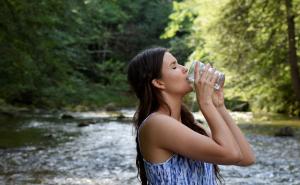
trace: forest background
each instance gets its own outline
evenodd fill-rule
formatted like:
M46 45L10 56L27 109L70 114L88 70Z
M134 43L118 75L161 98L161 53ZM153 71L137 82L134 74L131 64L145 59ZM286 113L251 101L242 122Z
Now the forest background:
M137 102L127 83L126 76L126 67L130 59L136 54L146 48L157 46L167 47L180 63L188 66L191 61L198 60L211 63L218 69L226 73L225 93L227 106L233 110L245 111L281 113L294 116L300 116L300 77L299 72L300 38L300 0L281 0L275 1L259 0L185 0L181 1L161 0L67 0L63 1L47 0L33 1L1 0L0 5L0 103L1 110L10 107L25 107L31 109L63 109L79 111L95 110L111 106L116 107L135 107ZM189 96L186 100L187 104L191 103L193 98Z

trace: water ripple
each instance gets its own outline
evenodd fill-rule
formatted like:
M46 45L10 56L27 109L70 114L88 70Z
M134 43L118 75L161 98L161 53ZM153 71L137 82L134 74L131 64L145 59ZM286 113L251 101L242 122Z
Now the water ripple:
M79 128L76 126L76 122L61 123L57 124L50 121L41 122L36 120L26 122L21 128L20 132L30 129L41 129L42 132L47 132L53 136L45 139L47 140L54 139L57 145L48 145L28 144L25 146L12 148L0 149L0 181L4 184L59 184L114 185L123 184L134 185L139 184L136 175L137 171L135 165L135 142L131 125L117 122L98 122L87 127ZM284 138L260 135L248 134L246 135L256 154L257 161L255 165L248 167L229 166L221 165L221 173L225 179L226 185L258 185L263 184L282 185L286 184L293 185L300 184L300 144L298 140L294 138Z

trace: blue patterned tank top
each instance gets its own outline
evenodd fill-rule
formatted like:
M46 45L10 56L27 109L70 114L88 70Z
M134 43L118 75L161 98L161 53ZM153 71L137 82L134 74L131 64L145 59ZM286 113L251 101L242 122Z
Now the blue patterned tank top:
M165 161L161 163L154 163L150 162L143 158L147 179L150 185L217 185L216 179L214 171L213 164L204 162L203 161L193 160L178 154L173 154L170 158ZM142 127L145 121L140 125L138 132ZM139 139L139 134L138 137Z

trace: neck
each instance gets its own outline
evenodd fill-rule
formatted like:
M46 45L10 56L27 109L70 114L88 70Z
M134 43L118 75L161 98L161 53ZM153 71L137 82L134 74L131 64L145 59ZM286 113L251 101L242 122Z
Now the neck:
M182 97L166 95L163 94L163 97L165 101L169 106L171 111L171 117L172 117L177 120L181 122L181 113ZM158 112L160 112L164 114L168 114L169 116L169 111L167 107L163 106L161 106L158 110Z

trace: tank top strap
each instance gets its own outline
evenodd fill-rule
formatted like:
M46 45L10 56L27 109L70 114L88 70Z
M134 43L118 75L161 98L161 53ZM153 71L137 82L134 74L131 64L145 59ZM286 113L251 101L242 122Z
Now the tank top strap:
M139 133L141 129L144 125L145 125L146 121L150 116L151 115L154 113L150 113L143 121L139 127L138 130Z
M149 116L153 114L155 112L151 113L145 118L141 124L138 129L137 136L138 134L138 142L139 140L139 135L141 128L145 125L146 121L149 117Z

